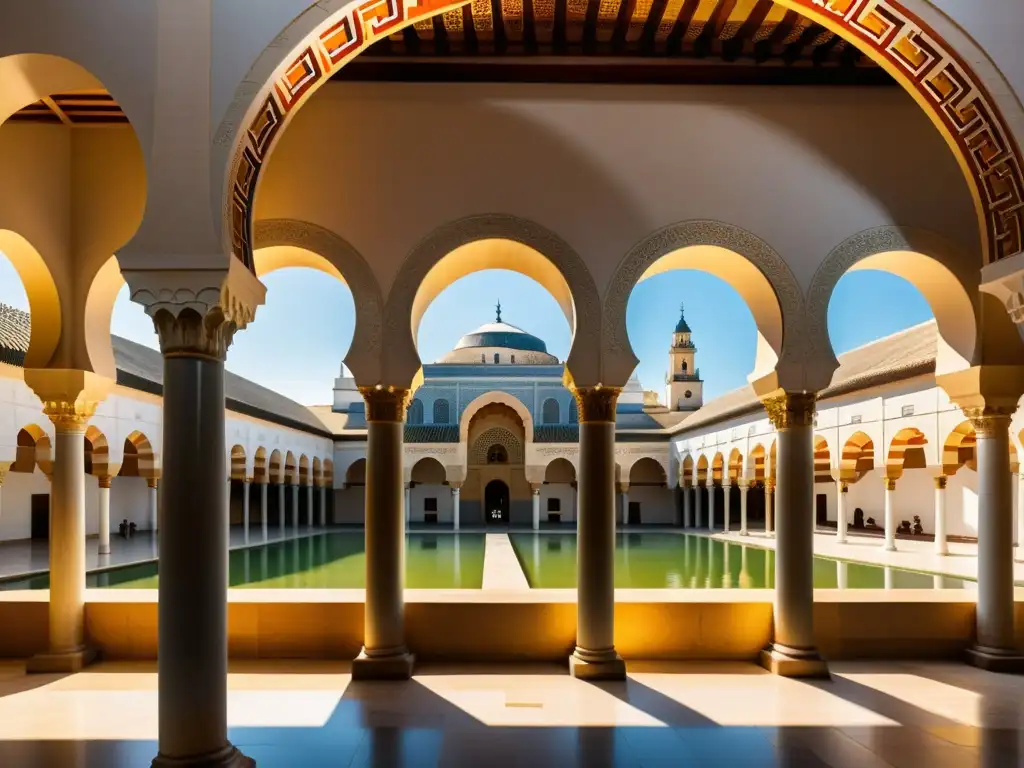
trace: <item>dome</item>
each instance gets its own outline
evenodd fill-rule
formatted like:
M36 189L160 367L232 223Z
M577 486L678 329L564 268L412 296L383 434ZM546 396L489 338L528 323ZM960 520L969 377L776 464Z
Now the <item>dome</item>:
M547 352L545 341L501 320L501 308L498 304L496 321L482 325L461 338L452 351L443 357L439 362L446 363L485 363L557 364L558 360Z
M547 353L546 344L540 339L512 325L502 322L495 322L483 325L462 337L456 346L456 350L476 347L499 348Z

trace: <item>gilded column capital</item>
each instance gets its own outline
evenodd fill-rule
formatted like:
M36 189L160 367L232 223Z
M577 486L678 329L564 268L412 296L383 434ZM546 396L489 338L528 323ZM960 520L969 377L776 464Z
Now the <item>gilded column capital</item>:
M766 409L769 420L777 430L784 430L797 427L813 427L816 407L816 393L783 393L763 398L762 403Z
M108 476L98 476L98 488L108 489L111 487L112 477Z
M151 489L158 489L159 480L156 478L147 478L147 487Z
M451 482L450 485L451 492L454 496L461 493L461 483L457 482Z
M43 411L53 424L58 432L67 433L85 433L89 421L94 414L98 403L93 401L81 400L71 402L59 401L43 401Z
M840 481L840 489L841 493L848 493L849 491L849 487L847 483L845 482Z
M539 496L541 489L541 484L532 483L531 486L532 495Z
M948 478L945 476L938 476L934 478L935 488L938 490L946 490L948 481Z
M405 413L411 394L410 390L391 386L385 387L379 385L374 387L360 387L359 390L366 404L366 421L371 422L403 422L405 418Z
M895 491L896 487L896 478L884 477L884 483L886 491Z
M614 422L617 399L621 392L621 388L599 386L575 388L571 390L577 403L580 422Z
M987 438L992 437L1001 431L1008 431L1013 414L1017 408L1012 407L986 405L963 409L965 414L972 424L975 430L977 438Z
M219 361L224 360L235 333L254 320L256 309L265 301L265 287L246 267L232 258L224 269L145 270L127 270L124 275L131 288L131 300L143 305L153 320L165 357L199 357Z

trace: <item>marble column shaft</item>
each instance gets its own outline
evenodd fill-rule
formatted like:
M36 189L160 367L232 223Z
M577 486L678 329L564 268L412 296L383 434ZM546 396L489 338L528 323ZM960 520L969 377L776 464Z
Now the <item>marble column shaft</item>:
M692 514L692 489L688 486L684 485L682 489L683 499L683 527L687 529L691 528L693 523Z
M848 488L847 484L841 480L836 482L837 498L837 542L843 544L847 543L847 523L846 500Z
M297 534L300 528L300 487L297 479L292 486L292 506L291 510L292 516L292 526L295 533Z
M264 475L264 481L260 485L260 504L261 526L262 539L264 542L268 541L269 535L268 508L268 496L269 490L268 483Z
M723 484L723 531L727 533L730 532L730 527L731 523L730 518L731 508L730 510L731 492L732 484Z
M249 544L250 513L250 484L247 479L242 481L243 516L243 537L244 543Z
M110 543L110 501L111 477L101 475L98 479L98 510L99 522L98 555L109 555L111 550Z
M698 482L694 489L696 514L696 519L695 528L703 528L703 495L701 483Z
M532 490L532 526L535 531L539 530L540 514L540 488L535 486Z
M579 488L577 528L577 582L578 586L576 647L569 665L574 675L581 677L624 678L625 668L614 647L614 576L616 531L615 508L615 407L619 389L595 387L575 390L580 419L579 430Z
M939 555L948 555L946 507L946 490L948 482L947 477L938 475L935 479L935 531L934 552Z
M749 535L748 526L748 512L747 508L748 500L748 492L749 488L748 484L744 483L739 486L740 502L740 535L745 536Z
M896 551L896 525L894 497L896 485L896 479L887 477L884 478L885 488L884 511L884 536L883 547L885 551Z
M453 516L453 530L458 531L460 527L460 512L461 488L458 486L452 486Z

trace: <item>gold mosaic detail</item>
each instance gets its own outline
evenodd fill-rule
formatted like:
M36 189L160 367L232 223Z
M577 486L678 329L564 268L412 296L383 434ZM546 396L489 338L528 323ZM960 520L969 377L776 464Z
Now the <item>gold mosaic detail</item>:
M614 422L616 405L621 389L617 387L596 386L592 387L574 388L573 392L577 405L580 423L593 422Z
M964 409L964 413L974 428L978 439L993 437L1000 433L1008 433L1011 420L1016 408L991 406L981 406Z
M366 421L371 422L404 422L406 408L409 401L410 391L404 388L388 387L360 387L359 390L366 405Z
M94 414L98 403L86 401L67 402L63 401L44 401L43 406L43 412L55 426L58 432L72 433L77 432L85 432L89 421Z

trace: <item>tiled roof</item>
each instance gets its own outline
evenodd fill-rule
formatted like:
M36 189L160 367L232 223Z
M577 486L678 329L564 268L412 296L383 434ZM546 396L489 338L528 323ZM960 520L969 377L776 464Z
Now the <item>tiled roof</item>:
M548 424L550 425L536 425L534 428L534 441L537 443L575 443L579 441L579 432L578 425Z
M327 436L331 434L326 425L308 408L273 391L232 373L225 371L225 386L226 406L230 410L286 426ZM118 336L111 336L119 385L157 395L162 395L163 357L158 351ZM30 321L29 314L0 303L0 361L22 366L29 341Z
M819 401L869 387L882 385L922 375L934 374L936 350L938 336L935 321L929 321L860 347L838 356L839 366L833 376L831 384L819 394ZM762 404L749 385L715 398L683 421L676 434L680 434L732 418L762 410Z
M23 365L24 357L29 345L30 327L29 317L27 313L4 304L0 304L0 362L19 366Z
M459 425L412 425L406 424L404 430L404 442L409 443L459 443Z

